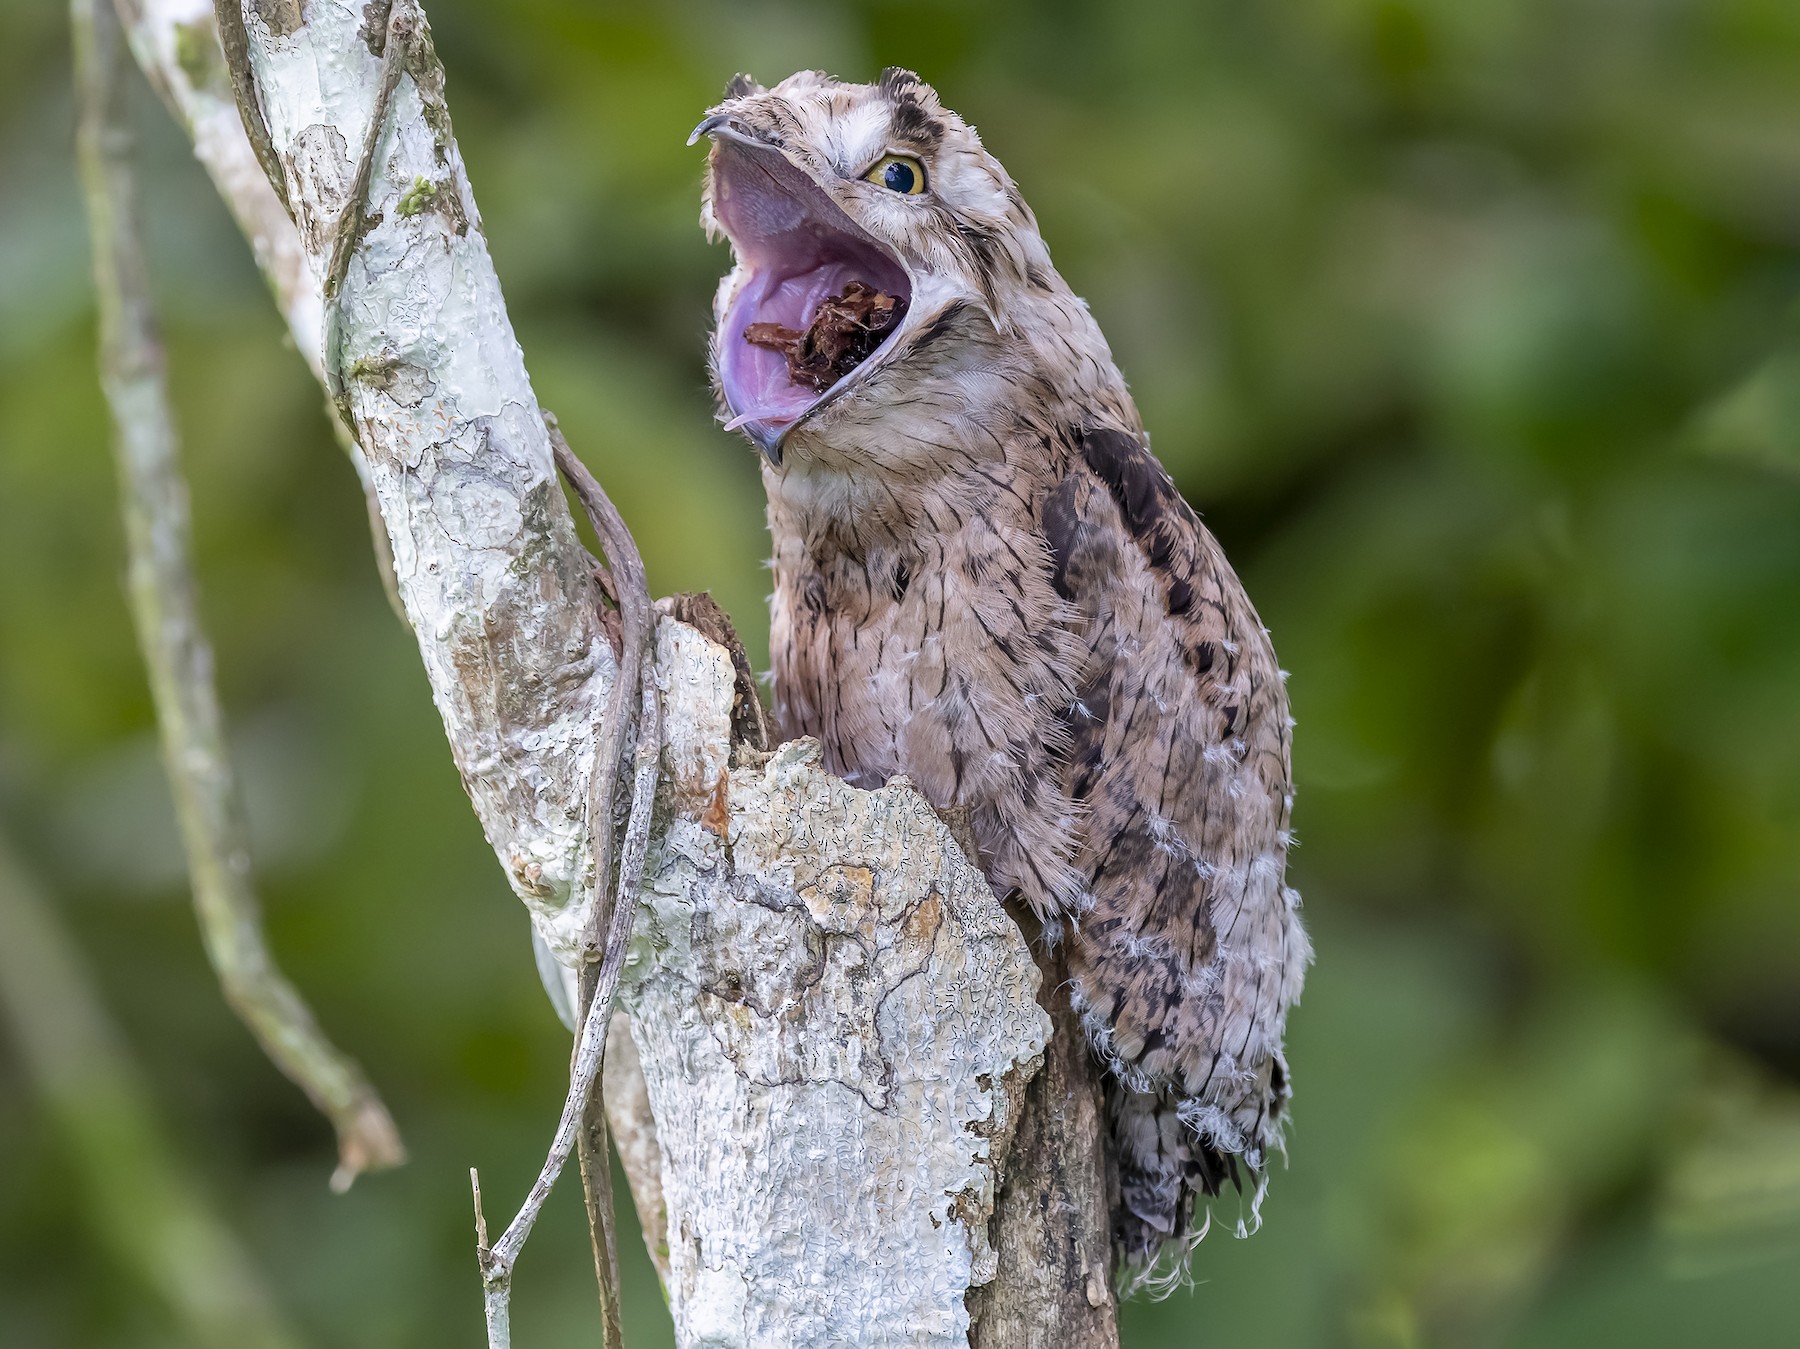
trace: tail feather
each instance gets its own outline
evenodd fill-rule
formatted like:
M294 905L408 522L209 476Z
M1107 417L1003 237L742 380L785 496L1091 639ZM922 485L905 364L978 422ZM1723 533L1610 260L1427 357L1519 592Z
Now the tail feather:
M1161 1298L1187 1282L1192 1253L1214 1224L1216 1200L1230 1193L1236 1197L1235 1233L1247 1237L1260 1225L1260 1209L1267 1182L1267 1156L1280 1148L1287 1096L1285 1065L1277 1062L1269 1076L1266 1096L1255 1113L1255 1130L1238 1127L1218 1107L1165 1087L1152 1091L1135 1090L1109 1073L1106 1084L1114 1156L1118 1167L1118 1199L1113 1217L1113 1233L1124 1293L1144 1292Z

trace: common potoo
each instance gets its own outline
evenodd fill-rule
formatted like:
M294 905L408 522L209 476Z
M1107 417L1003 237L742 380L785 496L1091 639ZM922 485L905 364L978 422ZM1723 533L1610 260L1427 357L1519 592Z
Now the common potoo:
M712 140L702 224L731 243L735 264L717 292L711 359L722 418L761 448L773 552L772 638L775 716L784 735L818 737L831 770L867 787L904 773L937 808L966 807L984 870L1000 894L1017 893L1067 948L1074 1004L1106 1073L1120 1189L1114 1233L1122 1258L1142 1269L1204 1232L1205 1197L1248 1182L1253 1223L1270 1151L1281 1144L1289 1087L1281 1036L1310 957L1296 893L1284 884L1291 801L1289 703L1268 635L1222 551L1152 455L1135 406L1094 318L1053 267L1029 206L974 131L913 74L892 68L868 86L805 71L768 90L740 75L694 133Z

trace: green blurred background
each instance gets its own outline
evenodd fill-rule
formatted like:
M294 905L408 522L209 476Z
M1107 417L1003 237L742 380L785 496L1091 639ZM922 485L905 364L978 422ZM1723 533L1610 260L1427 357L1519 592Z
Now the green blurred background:
M1205 1242L1193 1291L1125 1309L1127 1346L1800 1344L1800 55L1800 6L1788 0L1330 0L1250 4L699 3L650 9L566 0L429 0L458 132L536 386L631 521L658 592L711 587L764 653L761 493L750 449L712 424L701 360L711 290L727 260L695 228L701 156L682 139L735 69L770 80L809 64L864 79L888 62L915 67L979 128L1032 201L1062 271L1100 316L1166 463L1227 545L1294 675L1301 886L1320 956L1291 1029L1296 1125L1258 1237ZM142 1243L173 1204L211 1211L300 1343L322 1346L476 1346L481 1336L465 1168L480 1165L492 1209L510 1208L536 1167L561 1095L567 1045L535 978L523 919L460 791L411 641L383 603L356 486L238 236L159 108L143 96L149 225L194 493L199 559L276 948L327 1024L385 1089L415 1154L409 1167L330 1196L328 1131L225 1010L199 950L128 616L72 148L67 39L60 5L14 0L0 8L0 834L59 922L135 1079L49 1090L0 1020L0 1341L13 1348L195 1344ZM578 1194L565 1185L520 1266L516 1331L524 1346L596 1343ZM667 1316L634 1235L626 1242L630 1344L667 1344Z

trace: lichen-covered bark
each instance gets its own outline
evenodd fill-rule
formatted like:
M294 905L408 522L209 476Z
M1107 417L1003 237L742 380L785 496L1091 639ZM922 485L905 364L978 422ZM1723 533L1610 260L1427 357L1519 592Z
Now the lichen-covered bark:
M337 324L321 324L319 358L328 384L341 387L393 545L395 575L459 769L488 837L552 952L573 961L591 902L586 787L613 657L599 620L599 596L556 478L549 440L511 327L442 97L442 74L421 24L378 135L362 210L366 225L344 276ZM275 15L261 4L243 11L255 87L311 274L327 277L339 221L345 218L383 74L385 5L318 4ZM421 179L436 185L436 209L406 213L399 206Z
M666 618L659 627L658 672L671 713L665 743L666 826L657 841L620 998L630 1011L660 1148L671 1301L683 1345L968 1345L967 1289L993 1279L997 1258L988 1241L998 1168L1051 1026L1036 1000L1038 974L1019 932L928 805L902 781L867 793L825 773L813 741L728 756L733 673L724 651ZM720 1130L719 1120L751 1121L755 1127Z

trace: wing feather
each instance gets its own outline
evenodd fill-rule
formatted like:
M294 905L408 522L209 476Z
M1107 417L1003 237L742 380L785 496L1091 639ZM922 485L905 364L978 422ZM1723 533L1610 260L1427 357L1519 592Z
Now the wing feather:
M1139 437L1114 428L1088 428L1073 433L1081 458L1047 496L1040 514L1058 591L1080 614L1087 654L1072 715L1064 785L1086 811L1078 864L1088 877L1092 903L1071 937L1071 969L1090 1038L1119 1079L1112 1109L1122 1168L1121 1236L1128 1256L1148 1257L1191 1224L1196 1197L1262 1168L1267 1150L1279 1144L1288 1083L1280 1036L1308 954L1294 895L1284 884L1290 792L1288 699L1267 635L1223 552Z

